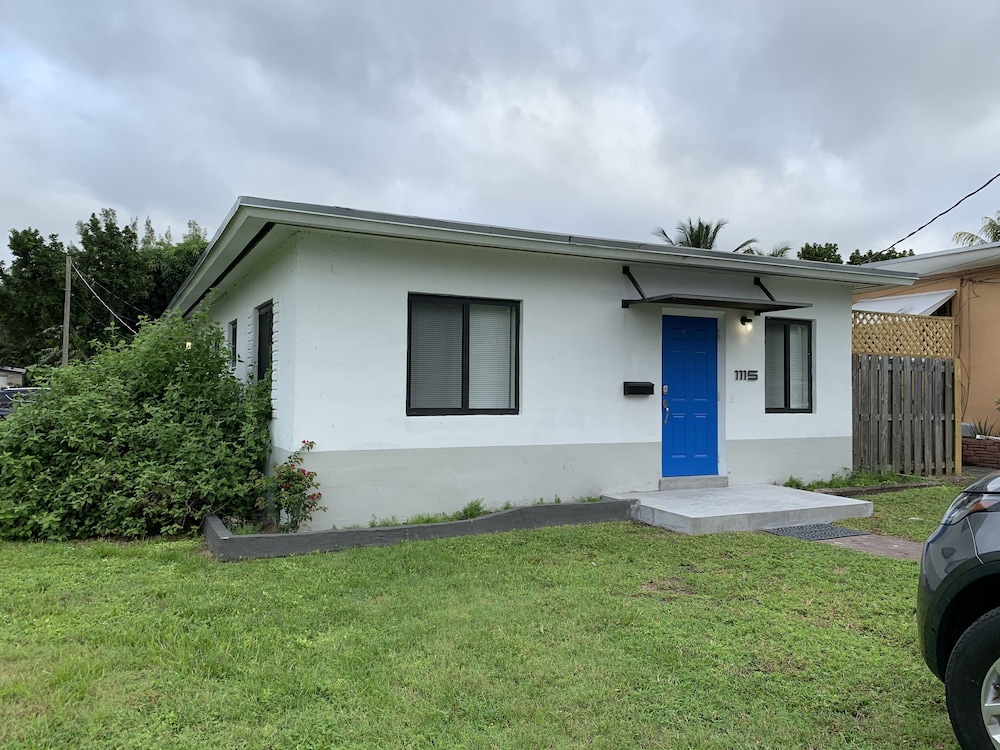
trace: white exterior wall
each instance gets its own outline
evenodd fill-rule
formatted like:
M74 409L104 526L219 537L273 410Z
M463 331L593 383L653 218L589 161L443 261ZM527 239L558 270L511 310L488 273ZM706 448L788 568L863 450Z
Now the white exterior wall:
M739 322L740 314L731 315L727 327L727 369L725 373L726 445L727 466L732 482L737 484L782 482L793 476L806 480L829 478L833 473L850 468L852 461L851 299L851 288L847 285L775 277L764 282L776 299L813 303L811 308L778 312L756 318L753 332L747 332ZM766 413L764 405L764 321L766 317L813 321L813 411L809 413ZM761 378L755 382L735 381L735 369L758 369Z
M481 446L659 441L659 420L648 408L649 399L624 399L621 392L623 380L659 380L659 352L646 344L659 335L659 321L638 318L619 304L629 291L628 283L614 265L600 261L532 256L523 253L473 251L399 245L374 249L366 242L332 247L328 240L314 235L300 245L301 264L311 270L301 276L300 299L308 309L299 328L299 398L295 420L298 431L330 450L406 449ZM520 414L513 415L406 416L407 300L410 292L521 301Z
M274 451L278 460L306 439L317 442L306 463L318 471L327 513L316 515L313 528L364 524L374 517L403 519L421 512L455 511L478 497L488 506L656 488L661 472L661 314L709 316L719 319L720 470L733 484L826 476L850 463L850 289L847 285L765 278L776 298L812 302L814 307L777 316L814 320L814 414L764 414L764 318L748 333L739 322L742 311L719 312L696 308L621 307L621 299L638 297L617 262L351 236L300 233L256 265L243 264L213 303L212 314L223 325L238 318L242 377L253 360L256 306L273 299L275 315ZM407 299L410 293L520 300L520 409L515 415L406 416ZM647 294L674 292L740 297L759 296L746 275L631 267ZM653 381L657 396L622 396L622 381ZM757 382L734 381L735 368L760 370Z
M237 320L237 356L236 377L245 382L254 377L257 346L257 309L269 301L273 304L272 400L272 436L277 446L290 445L294 431L295 369L295 337L286 333L295 330L297 319L296 291L298 272L298 256L295 250L296 240L294 236L277 251L262 259L242 264L227 281L225 290L210 297L212 317L219 323L228 338L228 322Z

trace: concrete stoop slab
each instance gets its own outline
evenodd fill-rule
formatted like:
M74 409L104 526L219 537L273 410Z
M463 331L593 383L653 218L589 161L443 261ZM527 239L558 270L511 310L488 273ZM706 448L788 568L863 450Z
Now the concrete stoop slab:
M706 475L702 476L663 477L659 480L658 488L660 490L698 489L727 487L729 483L728 476Z
M633 520L690 535L736 531L752 531L807 524L829 523L849 517L866 517L872 515L872 502L821 494L774 485L746 485L712 488L661 490L653 492L616 493L605 495L605 499L630 500L639 503L633 509Z

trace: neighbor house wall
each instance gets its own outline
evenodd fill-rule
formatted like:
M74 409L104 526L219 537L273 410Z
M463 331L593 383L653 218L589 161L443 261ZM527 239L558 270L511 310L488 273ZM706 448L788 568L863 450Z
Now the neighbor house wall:
M952 290L956 292L952 300L952 314L955 320L955 354L960 366L962 391L962 420L968 422L987 420L1000 421L996 403L1000 395L1000 334L1000 268L956 274L935 275L920 279L907 293ZM893 295L892 289L856 295L855 301Z
M0 388L15 387L20 387L23 385L24 373L19 371L0 369Z

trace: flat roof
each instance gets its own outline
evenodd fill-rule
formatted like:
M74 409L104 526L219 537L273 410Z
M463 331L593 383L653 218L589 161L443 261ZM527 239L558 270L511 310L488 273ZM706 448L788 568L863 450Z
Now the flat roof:
M673 266L767 276L783 276L851 284L855 290L910 285L916 278L915 274L895 269L853 266L667 245L530 230L361 210L342 207L242 196L236 202L198 261L194 269L170 303L187 314L249 254L279 228L370 235L473 247L603 259L626 263Z
M935 312L956 294L955 290L943 290L911 294L893 295L863 300L854 303L852 309L860 311L917 315L929 315Z
M916 273L921 277L941 274L956 273L1000 266L1000 243L986 243L979 245L948 249L872 263L871 267L883 270L896 270Z

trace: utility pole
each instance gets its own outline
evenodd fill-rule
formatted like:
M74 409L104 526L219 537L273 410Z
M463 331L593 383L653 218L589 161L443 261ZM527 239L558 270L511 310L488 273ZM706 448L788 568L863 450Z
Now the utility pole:
M65 285L63 320L62 343L62 366L68 365L69 345L69 334L70 312L71 293L72 259L68 252L66 258Z

